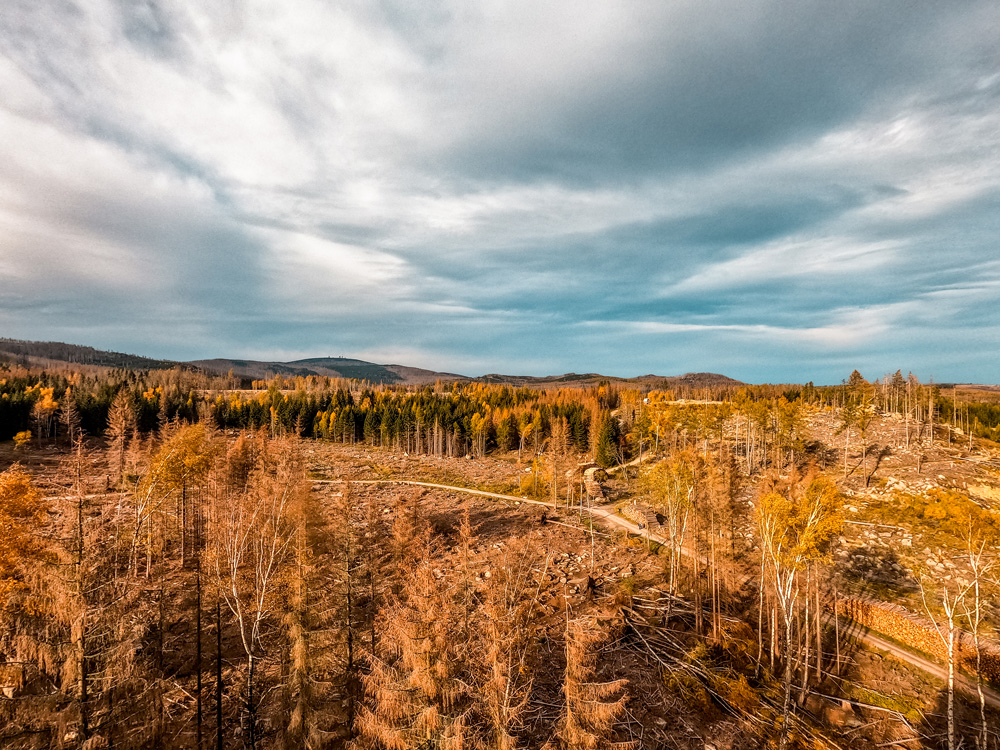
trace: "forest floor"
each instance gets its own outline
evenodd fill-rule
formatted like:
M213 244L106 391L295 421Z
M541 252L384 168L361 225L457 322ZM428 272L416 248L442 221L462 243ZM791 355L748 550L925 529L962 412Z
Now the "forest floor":
M476 532L469 563L473 586L481 593L509 555L530 553L537 589L538 663L521 743L536 748L551 736L559 713L566 617L593 615L605 624L607 634L598 662L598 679L628 679L629 700L618 738L637 740L640 747L733 750L764 746L762 722L774 721L778 682L757 668L752 602L733 601L725 613L723 633L716 640L700 638L690 602L668 597L663 557L641 539L587 524L578 512L472 495L455 490L395 484L407 480L518 496L533 480L529 462L511 454L481 458L449 458L402 454L364 445L345 445L306 441L304 448L318 516L325 515L351 482L351 500L360 510L376 509L386 536L401 505L416 503L440 545L440 578L453 577L460 518L467 510ZM943 575L953 575L955 551L922 517L900 517L901 498L959 489L985 508L1000 505L1000 476L997 453L977 442L970 451L966 440L920 445L913 434L906 446L905 423L879 418L869 430L866 466L857 439L847 447L847 477L843 476L843 440L832 412L811 412L805 427L808 450L837 480L847 498L839 564L854 572L855 591L915 607L912 582L930 559ZM887 641L886 653L844 640L840 666L827 662L821 679L813 679L812 692L795 697L816 719L801 728L845 748L904 743L909 747L938 747L943 729L944 687L941 680L909 666L906 650ZM33 447L16 453L10 443L0 445L0 471L17 461L34 475L46 496L58 497L68 492L63 468L71 459L65 447ZM189 626L179 621L168 630L174 650L178 702L190 691ZM110 484L101 441L93 440L84 455L84 492L101 494ZM324 576L335 577L335 546L329 524L315 522L310 531L316 567ZM611 504L629 499L638 489L633 479L616 477L605 483ZM964 695L958 702L959 722L971 728L978 718L974 700ZM579 461L569 459L556 472L560 483ZM189 602L169 602L168 612L189 610ZM223 646L235 663L239 652L234 641ZM751 482L740 495L749 502L755 492ZM177 734L175 747L187 746L188 734ZM989 617L1000 622L995 603Z
M920 617L926 617L920 584L925 581L929 600L937 599L936 584L967 585L968 535L970 528L966 511L973 505L995 512L1000 510L1000 452L995 445L976 439L970 447L968 437L955 432L949 442L938 428L933 446L928 443L926 427L919 438L912 422L907 446L907 426L899 417L876 418L866 435L867 449L863 455L857 436L847 450L847 472L844 468L844 433L837 434L838 421L834 413L821 411L813 413L806 424L808 439L823 446L819 450L846 500L843 508L844 524L836 553L848 592L897 604ZM988 633L1000 633L1000 600L987 598L983 613Z
M546 580L553 588L542 609L552 643L558 643L558 632L567 613L604 612L627 589L630 595L650 601L664 600L666 585L664 562L641 539L617 534L591 534L577 511L542 509L525 500L521 505L437 488L409 487L394 483L409 480L515 494L525 467L517 464L516 455L498 458L442 458L398 455L372 447L317 444L310 455L312 475L329 491L336 491L339 481L380 482L353 486L364 502L382 503L384 514L392 513L393 499L401 492L417 492L436 529L446 538L453 535L461 509L472 508L480 542L476 555L483 556L521 539L528 539L552 561ZM932 748L944 725L944 693L941 667L888 640L871 640L878 648L869 649L843 642L842 674L831 668L814 688L817 694L799 697L827 726L826 735L844 746L866 746L871 742L913 742L923 736ZM630 715L640 730L644 747L738 748L754 746L745 723L725 710L720 702L692 685L669 677L670 673L634 634L611 641L602 657L602 679L624 678L630 680ZM950 465L949 451L925 448L924 466L939 471ZM931 477L900 460L903 475L930 486L946 486L936 473ZM960 721L972 726L977 719L974 699L967 695L958 699ZM988 477L959 464L950 481L988 481ZM613 479L609 488L619 502L630 495L635 485L624 479ZM558 672L539 682L539 689L557 703ZM539 716L535 728L544 734L554 717ZM897 469L884 461L881 471L895 479ZM690 635L693 621L674 622ZM678 651L671 657L680 661L697 659ZM819 697L826 694L849 702L843 705ZM714 654L723 664L732 659L732 654ZM856 495L862 488L852 489L850 476L844 488ZM755 637L751 632L743 647L752 648ZM853 542L848 524L844 542ZM816 427L835 430L817 419ZM757 683L760 693L768 689Z

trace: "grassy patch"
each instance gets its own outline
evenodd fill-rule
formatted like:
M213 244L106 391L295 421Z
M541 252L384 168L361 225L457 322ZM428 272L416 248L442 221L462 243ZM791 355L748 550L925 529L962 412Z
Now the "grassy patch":
M926 493L917 494L899 491L870 502L860 515L859 519L875 523L885 523L906 528L921 537L924 544L934 547L962 549L970 524L989 530L994 534L1000 534L1000 523L994 515L984 510L976 503L961 493L947 490L932 490Z
M921 708L916 701L906 699L900 696L889 696L862 687L853 682L846 685L845 696L849 699L899 713L912 723L920 723L924 721L924 716Z

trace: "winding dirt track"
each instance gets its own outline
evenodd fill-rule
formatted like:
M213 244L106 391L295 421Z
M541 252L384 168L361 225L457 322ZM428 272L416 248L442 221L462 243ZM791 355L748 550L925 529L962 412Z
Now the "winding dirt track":
M943 681L947 681L947 669L933 661L896 644L877 633L854 622L841 618L841 624L850 637L878 650L889 654L898 660ZM437 489L501 500L512 503L563 508L560 504L468 488L411 480L389 479L368 480L310 480L315 484L399 484ZM659 535L642 528L614 513L610 505L583 508L594 518L627 531L641 537L646 537L661 544L669 545L669 541ZM955 681L956 687L978 698L976 681L956 673ZM985 703L1000 710L1000 693L983 685ZM708 564L707 558L701 558L700 562ZM682 554L691 555L689 551L682 549ZM832 622L834 615L829 614L827 619Z

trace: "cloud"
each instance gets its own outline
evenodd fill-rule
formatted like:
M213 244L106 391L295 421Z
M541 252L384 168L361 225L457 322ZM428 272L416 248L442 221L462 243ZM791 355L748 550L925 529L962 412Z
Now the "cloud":
M421 3L229 2L13 0L0 38L0 323L6 335L65 339L157 356L349 354L467 372L602 370L616 375L714 368L743 379L837 381L853 368L908 369L950 379L996 379L983 343L1000 328L991 298L1000 280L997 203L1000 193L1000 66L994 53L1000 18L991 2L780 3L770 0L550 4L533 2Z

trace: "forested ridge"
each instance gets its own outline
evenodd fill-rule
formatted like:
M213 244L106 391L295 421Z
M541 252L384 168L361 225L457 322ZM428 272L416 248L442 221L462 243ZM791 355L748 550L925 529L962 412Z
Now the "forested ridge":
M874 596L914 607L951 668L965 664L974 686L991 677L991 640L997 626L998 464L986 403L896 374L871 383L855 372L841 386L748 386L681 393L616 385L542 390L474 382L403 388L318 377L276 378L243 390L188 370L32 369L8 364L0 379L3 472L0 476L0 747L527 747L846 747L905 742L912 747L996 746L995 715L987 699L944 685L932 709L923 683L864 653L835 613ZM544 508L392 483L404 479L494 490L546 504ZM641 522L632 536L595 523L597 510ZM878 537L889 529L914 550L910 559ZM913 697L885 698L889 684Z

